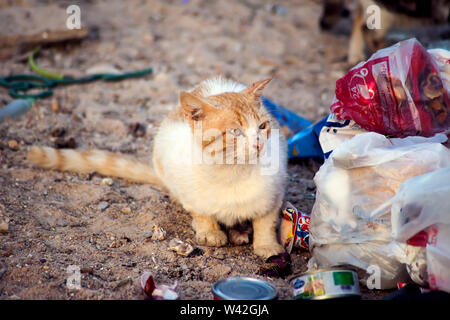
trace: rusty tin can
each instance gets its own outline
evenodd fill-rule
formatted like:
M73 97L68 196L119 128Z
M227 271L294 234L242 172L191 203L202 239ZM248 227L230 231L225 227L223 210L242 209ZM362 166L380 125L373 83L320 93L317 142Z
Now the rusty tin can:
M275 300L278 295L276 288L271 284L265 281L256 278L238 276L234 277L230 277L219 280L213 284L212 289L214 300Z
M356 271L348 268L336 267L330 267L332 268L320 269L315 271L297 274L290 277L289 281L293 289L293 295L294 299L309 299L313 300L342 298L349 299L360 299L361 295Z

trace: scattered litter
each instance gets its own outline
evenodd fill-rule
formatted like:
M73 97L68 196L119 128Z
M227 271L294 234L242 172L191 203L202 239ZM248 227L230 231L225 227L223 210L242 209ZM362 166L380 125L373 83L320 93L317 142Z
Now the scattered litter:
M360 299L361 297L358 278L356 271L345 268L335 267L327 269L322 269L310 272L303 273L295 275L290 278L290 282L293 289L293 295L294 299L310 299L314 300L331 299Z
M310 250L320 269L343 263L352 265L365 270L373 264L380 268L380 289L394 288L399 281L404 281L408 276L404 266L393 254L400 249L400 245L391 246L394 223L391 228L391 200L395 195L400 185L408 179L431 171L450 166L450 150L441 144L448 139L443 133L430 138L415 136L403 138L388 138L374 132L360 133L349 140L344 141L337 146L315 175L314 181L317 187L317 197L312 210L309 228L310 232ZM410 219L418 211L412 207ZM418 194L417 198L425 198ZM423 194L425 188L420 188ZM433 198L430 193L429 198Z
M15 100L14 100L4 107L0 109L0 122L7 117L15 118L20 116L28 112L31 108L35 100L31 99L17 99Z
M212 292L214 300L275 300L278 295L276 288L268 282L260 279L248 277L237 276L233 277L225 278L214 283L212 287Z
M281 221L280 230L281 241L285 248L289 254L295 248L297 248L305 250L309 250L309 231L310 215L297 210L290 202L286 202L286 203L282 210L282 217Z
M260 275L271 277L281 277L283 278L287 276L292 273L291 266L291 258L289 254L285 252L280 254L269 257L261 267L259 271Z
M184 256L189 256L194 250L194 248L188 243L183 242L182 240L176 239L172 239L169 243L169 249L174 251L178 254Z
M450 166L406 180L399 188L395 196L391 199L392 209L392 234L395 240L406 245L405 253L401 252L397 256L398 262L405 262L407 271L414 282L423 286L428 286L433 290L442 290L450 293L450 275L448 271L450 267L450 216L447 211L450 206Z
M163 228L156 225L153 228L153 232L151 238L153 240L155 240L160 241L165 239L166 237L166 232Z
M405 249L405 258L406 268L409 275L412 281L417 284L423 287L429 287L428 277L429 279L427 269L426 247L428 240L428 233L426 233L426 238L424 243L416 243L413 245L407 245Z
M112 178L103 178L101 181L101 185L108 186L112 186L114 182Z
M399 283L398 290L383 298L383 300L389 300L414 301L450 301L450 294L446 292L438 290L430 290L426 288L421 287L416 284L412 283Z
M345 76L336 82L336 99L330 108L341 120L353 120L360 126L366 130L396 137L402 137L414 135L430 136L448 129L450 125L450 88L446 87L439 69L439 61L431 54L415 39L409 39L398 43L388 48L380 50L373 54L367 62L362 62L349 71Z
M322 128L326 123L328 116L314 123L300 116L288 109L271 101L263 96L262 101L264 105L267 109L278 122L287 139L288 157L290 158L305 159L312 158L323 159L324 155L318 140Z
M177 300L179 297L175 290L177 287L177 282L170 286L164 284L160 285L156 285L153 277L150 272L144 272L141 278L141 286L148 299L161 300Z

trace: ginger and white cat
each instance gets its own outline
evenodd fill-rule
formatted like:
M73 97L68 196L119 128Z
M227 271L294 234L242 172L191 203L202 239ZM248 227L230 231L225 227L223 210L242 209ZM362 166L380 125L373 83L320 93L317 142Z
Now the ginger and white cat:
M153 159L153 167L119 155L99 150L85 151L32 146L29 152L28 160L41 167L82 173L94 171L104 175L121 177L136 182L155 184L165 188L192 216L192 225L196 233L195 238L198 244L210 246L222 246L228 243L227 235L221 228L219 223L229 227L247 221L253 221L253 247L256 254L265 258L284 252L284 248L278 243L276 231L280 208L284 197L287 173L286 144L276 122L261 102L262 91L270 79L257 82L248 87L236 82L217 77L202 82L190 92L180 92L180 104L162 123L154 140ZM267 166L261 159L268 159L272 170L264 171ZM249 239L245 239L240 243L246 243Z

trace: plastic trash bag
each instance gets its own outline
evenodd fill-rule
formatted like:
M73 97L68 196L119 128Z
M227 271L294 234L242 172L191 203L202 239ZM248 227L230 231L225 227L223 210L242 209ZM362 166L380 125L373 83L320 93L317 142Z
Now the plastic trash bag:
M414 257L407 264L408 271L414 281L420 285L429 285L431 289L437 289L450 292L450 166L432 172L408 179L400 186L395 197L391 201L391 213L392 235L396 241L408 243L407 257ZM376 216L379 212L375 211L372 215Z
M399 256L385 249L393 240L391 233L391 215L390 206L385 204L396 195L398 187L409 178L450 166L450 150L440 144L448 139L443 133L430 138L420 137L395 138L389 139L382 135L372 132L359 134L348 140L341 142L334 150L316 174L314 180L317 188L316 201L312 210L310 225L310 250L319 268L342 264L350 264L365 270L372 265L378 267L381 272L381 289L396 287L397 281L403 281L407 275L404 265L395 257ZM372 211L377 214L372 216Z
M341 120L353 120L365 130L396 137L402 137L416 135L429 137L436 133L445 131L450 128L450 97L446 74L442 75L441 71L448 71L445 65L445 56L439 62L437 58L446 55L446 50L434 50L431 55L416 39L410 39L398 43L390 47L380 50L373 54L367 62L362 62L353 68L343 77L336 82L336 100L329 109Z
M279 123L282 130L286 138L287 142L288 155L289 159L298 158L314 158L323 159L324 155L318 142L318 138L322 128L326 121L326 117L314 123L300 116L288 109L271 101L263 96L262 101L266 108Z
M328 158L331 153L337 145L344 141L353 138L356 134L366 133L367 131L361 128L357 123L352 120L342 120L338 119L334 113L330 113L326 120L325 124L321 129L319 137L319 142L324 154L324 158Z

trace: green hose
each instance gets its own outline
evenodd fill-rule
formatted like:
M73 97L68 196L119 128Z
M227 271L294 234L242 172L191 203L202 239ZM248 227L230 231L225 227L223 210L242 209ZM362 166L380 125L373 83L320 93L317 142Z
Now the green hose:
M41 47L37 47L37 48L33 50L29 56L28 62L33 71L34 71L38 74L49 79L58 80L62 80L64 77L64 75L50 72L41 68L35 63L34 59L34 55L39 51L40 51Z
M105 73L89 75L85 77L77 78L67 77L62 74L50 72L38 66L34 60L34 55L41 49L39 47L33 50L29 56L28 62L33 71L37 72L37 75L31 74L21 74L2 77L0 75L0 86L2 86L9 89L9 94L14 98L19 98L28 99L26 98L38 99L48 97L53 94L52 88L58 85L81 84L97 80L110 81L117 81L134 77L140 77L151 74L153 71L152 67L146 69L118 74L113 74ZM32 89L43 89L37 93L27 93L27 91Z

